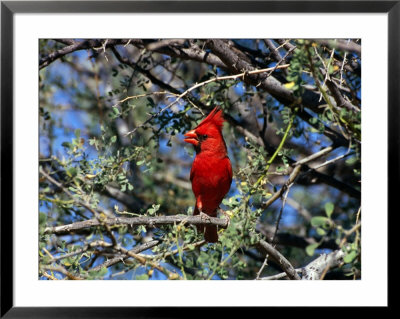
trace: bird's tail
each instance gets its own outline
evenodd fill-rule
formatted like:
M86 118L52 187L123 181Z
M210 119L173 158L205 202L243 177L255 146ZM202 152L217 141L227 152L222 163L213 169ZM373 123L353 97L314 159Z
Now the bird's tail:
M205 230L204 237L207 242L214 243L218 241L217 227L215 226L205 226Z
M204 233L204 237L206 242L214 243L218 241L217 227L213 225L208 226L200 225L196 225L197 231L200 233ZM193 215L195 216L201 213L199 211L196 205Z

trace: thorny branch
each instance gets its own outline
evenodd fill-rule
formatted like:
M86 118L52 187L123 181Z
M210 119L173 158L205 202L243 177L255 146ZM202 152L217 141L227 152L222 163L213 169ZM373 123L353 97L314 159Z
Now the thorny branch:
M254 70L249 72L243 72L238 74L227 76L222 76L213 78L194 85L182 93L172 102L150 117L143 123L125 135L130 135L134 133L138 129L146 125L152 120L157 117L166 110L168 109L178 102L185 96L192 91L198 88L206 85L212 82L227 80L234 80L239 78L243 78L248 75L259 74L267 72L271 72L277 69L281 69L286 68L290 65L287 64L286 65L276 66L275 67L258 70Z
M94 227L103 226L114 227L126 225L131 227L144 225L152 228L164 225L172 225L181 223L191 225L214 225L224 229L228 226L228 220L214 217L210 217L210 219L203 219L199 216L175 215L165 216L150 217L146 216L138 217L123 217L107 218L103 223L96 219L91 219L70 224L46 228L44 232L60 235L72 232L78 232L85 229Z
M326 268L334 268L339 266L343 262L344 252L340 249L332 252L328 254L323 254L319 257L314 260L307 265L301 268L293 270L298 274L302 275L301 280L317 280L322 279L321 277L323 273ZM274 275L260 278L260 280L272 280L283 279L289 275L285 272Z
M100 213L93 209L90 204L77 199L61 184L54 179L40 167L39 172L50 182L56 186L64 191L76 204L85 208L89 211L96 217L96 221L101 225L105 227L107 233L111 239L113 243L114 246L118 246L117 241L111 230L108 225L104 223L104 219L102 218ZM106 213L102 215L106 216Z
M189 93L195 89L215 81L240 78L247 83L257 84L282 102L294 101L287 90L271 75L277 68L281 68L285 71L287 66L278 65L296 48L287 41L278 42L288 51L283 59L271 41L266 43L279 63L273 68L257 70L246 60L240 60L241 55L235 55L228 52L229 45L221 40L212 40L208 42L211 52L206 52L199 48L195 49L183 47L184 41L177 39L171 39L158 41L146 40L114 40L108 39L104 41L92 40L79 41L64 39L57 41L67 46L40 59L40 69L44 68L57 59L77 50L92 49L106 53L106 48L111 48L119 61L130 65L141 72L156 84L174 92L175 100L145 122L127 134L132 134L139 128L149 123L153 118L185 97L190 99ZM234 74L223 77L217 77L194 85L182 93L155 77L147 70L143 70L133 62L121 57L115 47L121 44L125 46L130 44L147 50L215 65ZM107 267L131 257L133 257L143 263L147 260L139 259L143 256L137 254L141 251L158 245L159 241L155 240L143 245L138 246L131 250L126 250L118 245L111 229L120 225L137 226L142 225L150 228L178 223L197 225L204 223L209 223L223 228L227 227L226 220L215 218L208 220L197 220L197 216L168 216L124 218L101 218L99 212L95 210L87 203L74 199L75 203L91 211L96 218L66 225L46 228L46 232L58 235L75 233L93 227L105 227L107 232L113 243L102 243L98 246L111 248L119 254L95 268ZM306 164L331 152L339 145L344 145L344 141L336 142L342 138L336 131L330 132L328 127L327 132L332 135L333 144L303 159L296 161L289 159L290 165L293 169L286 183L264 204L264 208L268 207L278 199L284 197L295 180L299 181L303 175L308 174L325 179L326 184L338 188L354 197L359 198L361 192L329 176L325 176L315 170L348 156L349 152L334 159L310 168ZM302 272L302 278L318 279L324 276L324 271L320 272L319 266L325 265L325 269L336 266L343 256L338 253L334 256L317 259L302 269L296 269L272 246L273 242L260 241L258 245L264 249L284 269L284 273L261 279L277 279L287 277L291 279L300 279L298 274ZM359 109L343 97L340 86L326 77L326 84L337 107L343 107L359 113ZM255 140L261 145L265 145L263 138L255 135L227 114L228 121L235 122L235 127L245 135ZM359 45L350 41L346 43L324 43L329 46L361 54ZM318 113L318 104L313 93L307 92L302 100L303 105ZM96 243L90 243L77 251L53 258L53 262L78 254L94 247ZM61 189L72 198L71 194L48 174L41 171L42 175L53 184ZM82 279L70 274L61 267L53 267L52 271L59 271L71 279ZM306 112L301 112L300 116L303 120L307 117ZM260 76L265 72L270 72L265 76ZM358 223L353 231L358 230ZM47 274L48 278L52 279L52 275Z

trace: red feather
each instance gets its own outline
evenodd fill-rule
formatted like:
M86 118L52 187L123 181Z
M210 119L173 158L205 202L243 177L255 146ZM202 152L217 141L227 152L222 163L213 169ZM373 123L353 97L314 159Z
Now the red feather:
M211 112L195 129L190 131L185 134L185 141L194 145L197 153L192 166L190 177L192 184L192 189L196 199L196 203L194 216L202 212L212 217L216 217L218 207L229 190L232 180L232 170L225 142L222 135L222 129L224 120L222 110L217 106ZM199 226L198 231L204 232L205 240L209 242L217 242L218 238L216 226Z

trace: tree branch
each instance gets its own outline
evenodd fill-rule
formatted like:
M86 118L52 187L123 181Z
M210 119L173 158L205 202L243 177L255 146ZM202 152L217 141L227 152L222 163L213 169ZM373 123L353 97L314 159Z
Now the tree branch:
M322 276L329 268L333 268L339 266L343 262L343 258L345 254L343 250L340 249L335 251L328 254L323 254L305 267L303 268L302 275L302 280L319 280Z
M92 268L91 271L99 271L101 268L106 267L110 267L117 263L122 262L131 257L127 254L122 254L118 256L110 259L109 259L103 263L97 266ZM160 243L160 241L158 240L153 240L148 242L141 245L139 245L130 250L131 253L136 254L137 254L146 250L154 247Z
M232 73L249 72L255 68L249 63L241 58L232 50L224 40L214 39L207 41L207 43L210 48L228 67ZM259 86L264 90L276 98L286 101L285 105L289 105L295 103L299 104L292 91L284 87L282 83L272 76L264 77L266 76L252 75L244 78L244 81L249 84ZM323 103L319 101L319 95L311 91L307 91L302 95L301 103L315 112L319 114L322 110L318 107Z
M76 51L89 49L98 47L103 45L100 40L88 40L78 41L66 39L55 40L64 44L70 44L65 47L56 51L50 53L39 60L39 69L46 67L53 62L58 59L68 54ZM105 48L108 47L113 46L117 44L125 44L130 40L108 39Z
M105 227L107 233L111 239L113 243L114 246L118 246L117 240L107 224L104 221L100 214L94 209L93 209L89 203L76 199L70 191L66 189L63 185L54 179L42 169L40 165L39 171L48 181L57 187L63 190L63 192L67 194L75 203L76 204L85 208L89 211L96 217L96 221L101 225ZM103 215L107 216L107 213Z
M296 166L293 170L288 179L285 183L283 187L272 195L265 204L262 205L263 209L265 209L272 205L278 198L280 198L289 185L293 183L299 174L301 170L301 166Z
M273 258L287 275L290 279L295 280L299 280L301 279L294 268L288 260L278 251L270 244L263 240L258 241L258 246L264 250L271 258Z
M342 106L351 111L357 112L361 111L355 106L344 98L336 84L330 79L327 79L326 82L325 82L332 95L335 100L338 107L342 107Z
M227 80L233 80L244 77L248 75L259 74L267 72L271 72L278 68L286 68L290 65L286 64L286 65L277 66L269 68L259 70L255 70L248 72L243 72L238 74L226 76L218 76L194 85L192 86L182 93L173 101L153 115L146 120L140 125L136 127L131 131L125 134L127 136L133 134L136 130L146 125L153 119L158 116L163 112L168 109L192 91L196 89L212 82Z
M234 52L224 40L212 39L207 42L207 44L211 49L228 67L231 73L244 72L248 74L242 78L244 82L261 88L270 94L281 103L291 107L301 104L318 114L321 114L324 110L319 107L326 102L320 101L319 94L309 90L305 91L300 100L296 98L291 90L286 88L283 84L274 77L269 74L251 74L249 73L255 69L252 65L243 59L240 58L239 55ZM347 141L342 135L326 127L326 132L335 144L346 145ZM305 122L310 123L309 119L313 116L309 116L307 112L302 111L298 114ZM333 97L331 103L336 107ZM293 50L293 45L289 50Z
M323 254L319 257L314 260L304 267L295 270L296 273L300 273L302 276L301 280L318 280L322 279L322 274L326 273L327 269L337 267L343 262L343 258L345 253L341 250L337 250L327 254ZM260 280L272 280L283 279L289 275L285 272L274 275L260 278Z
M361 45L358 44L352 41L342 40L337 40L339 39L333 40L329 40L319 39L315 41L334 49L338 49L342 51L346 51L356 53L360 58L361 56Z
M359 199L361 196L361 192L351 186L336 179L332 176L327 175L319 172L305 164L305 161L309 161L311 158L308 157L302 160L302 174L299 176L298 181L301 184L310 184L306 178L305 179L307 173L315 184L318 183L323 183L327 185L335 188L347 194L352 197ZM228 114L224 114L224 116L229 123L234 126L236 130L245 136L252 140L259 145L265 147L268 152L275 152L275 148L269 146L263 138L255 135L241 123ZM332 151L331 147L327 147L329 148L316 153L318 155L311 155L312 160L320 156L325 155ZM292 159L293 158L288 157L288 160L291 166L295 166L299 164L299 162Z
M82 280L86 279L79 276L77 276L71 273L61 266L43 266L42 268L43 274L45 270L46 271L58 272L64 275L69 279L74 280ZM46 277L48 277L47 275Z
M177 41L173 39L167 39L169 40L163 40L147 43L146 39L144 41L146 49L159 53L165 54L167 55L185 60L190 60L209 64L226 70L227 68L225 64L220 60L220 58L213 54L205 51L200 48L197 44L193 43L187 48L180 46L171 45L171 40L173 45Z
M179 223L193 225L213 225L224 229L228 227L228 220L214 217L210 217L207 220L198 216L176 215L171 216L144 217L136 217L128 218L124 217L108 218L102 222L96 219L92 219L84 221L77 222L70 224L46 228L44 232L62 235L93 227L101 226L104 224L110 227L113 226L120 226L124 225L133 227L142 225L151 227L152 228L157 226L178 224Z

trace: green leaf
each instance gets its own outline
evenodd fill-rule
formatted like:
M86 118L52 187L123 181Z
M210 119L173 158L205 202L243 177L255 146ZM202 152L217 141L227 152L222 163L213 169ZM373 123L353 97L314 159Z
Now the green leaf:
M71 144L68 142L64 142L61 144L63 147L70 148L71 148Z
M314 117L313 117L309 119L309 122L312 124L316 124L318 121L318 119Z
M347 163L345 164L351 165L355 164L357 161L357 157L355 156L353 156L349 158L345 161Z
M155 215L158 210L159 210L160 206L161 205L155 204L153 204L152 207L147 210L147 214L150 215Z
M77 139L78 137L79 139L81 132L81 130L80 129L76 129L74 132L74 133Z
M328 217L329 218L330 218L333 212L334 208L334 204L330 202L329 202L325 204L325 210L326 214Z
M41 212L39 214L39 223L40 225L44 225L47 221L47 215L45 213Z
M98 273L98 276L105 276L107 274L108 270L106 267L102 267Z
M117 107L113 107L112 110L115 115L119 115L120 113L119 109Z
M126 176L122 173L117 175L117 180L121 182L121 181L125 181L126 180Z
M88 272L89 278L87 279L95 279L100 277L104 277L108 272L108 269L106 267L102 267L99 271L93 270L89 270ZM71 262L69 261L68 261L69 263Z
M134 278L137 280L148 280L149 278L150 277L146 274L141 274L143 275L139 275Z
M69 177L75 177L77 174L77 169L75 167L71 167L67 169L66 172Z
M318 235L323 236L327 233L326 232L325 230L321 228L317 228L316 230Z
M325 227L330 225L330 221L327 217L321 216L316 216L311 219L311 225L314 227Z
M320 243L313 243L315 244L311 244L307 246L305 250L307 254L307 255L312 256L313 256L316 248L318 248L319 244Z
M355 250L350 251L348 254L345 255L343 260L344 260L345 263L350 263L355 259L357 255L357 251Z

